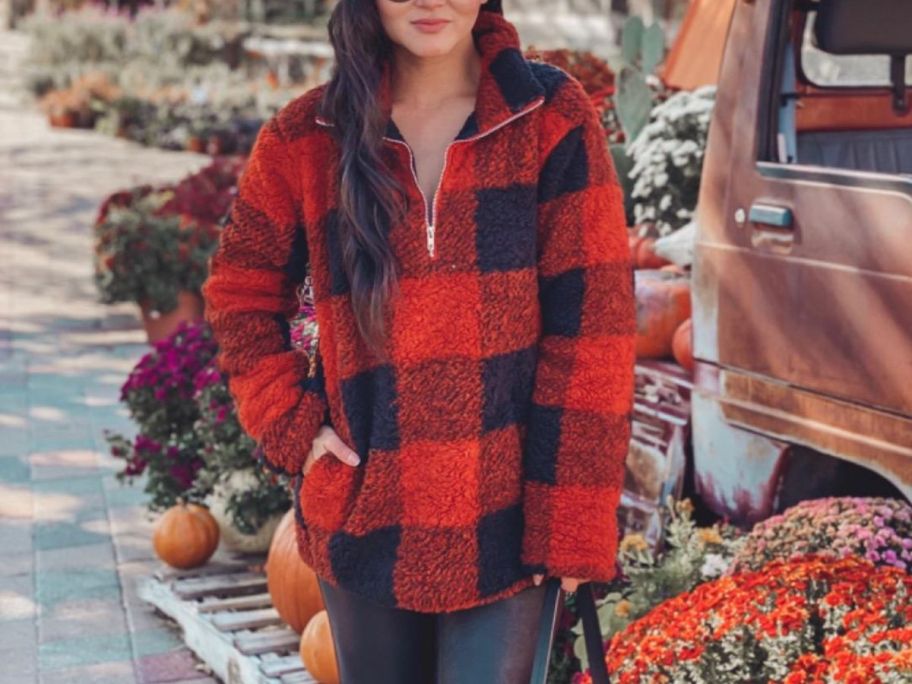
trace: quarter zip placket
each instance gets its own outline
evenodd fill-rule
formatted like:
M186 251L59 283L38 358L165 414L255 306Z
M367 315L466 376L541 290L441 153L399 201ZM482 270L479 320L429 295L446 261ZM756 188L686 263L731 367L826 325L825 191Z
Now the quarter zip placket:
M542 95L530 105L487 130L470 137L453 141L446 146L444 157L444 162L440 177L433 193L430 208L430 220L428 216L428 201L421 187L417 174L414 153L406 141L383 136L384 140L404 146L408 152L410 161L409 166L416 187L423 201L424 210L423 217L426 228L426 246L431 259L437 258L436 245L437 202L447 169L450 149L455 145L462 143L466 143L481 139L542 105L546 99ZM325 126L333 125L318 117L317 122Z

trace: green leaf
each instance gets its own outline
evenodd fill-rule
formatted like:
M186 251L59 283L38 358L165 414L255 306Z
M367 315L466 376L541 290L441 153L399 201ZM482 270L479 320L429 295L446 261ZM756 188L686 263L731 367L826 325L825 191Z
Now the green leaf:
M661 63L664 58L665 52L665 39L664 32L657 22L650 25L645 31L642 38L642 71L647 74L653 73L657 66Z
M625 145L616 143L609 145L619 182L623 190L626 216L628 225L634 225L634 200L632 196L632 192L634 185L634 180L630 178L629 174L634 164L633 159L627 155Z
M652 105L652 94L642 73L635 68L625 67L618 76L618 90L616 98L617 113L622 125L628 145L634 140L648 121Z
M585 671L589 667L588 656L585 643L585 639L583 635L581 635L574 641L574 655L579 659L580 663L581 671Z
M622 55L626 63L632 65L638 64L642 49L645 26L642 19L638 16L632 16L625 21L622 31Z
M605 625L610 623L615 616L616 607L620 600L610 602L598 606L597 613L600 625Z

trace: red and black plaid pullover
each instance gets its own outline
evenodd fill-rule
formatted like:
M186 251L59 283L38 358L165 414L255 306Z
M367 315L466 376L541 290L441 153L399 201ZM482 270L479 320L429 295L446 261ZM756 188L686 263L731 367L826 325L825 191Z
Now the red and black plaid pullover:
M463 609L510 596L532 584L532 573L607 580L615 576L616 514L628 444L633 393L635 314L632 268L620 190L597 113L579 82L558 68L524 59L515 27L499 13L481 11L473 33L484 64L475 109L446 151L445 167L435 197L424 200L412 170L411 151L390 119L384 140L391 171L410 189L409 219L388 229L402 292L389 306L389 360L384 363L368 351L357 332L337 232L337 146L316 108L325 86L315 87L290 102L262 128L242 178L203 292L242 425L259 443L270 466L293 474L299 552L316 573L337 585L388 606L431 612ZM297 310L296 290L310 261L320 345L312 378L307 357L290 346L287 318ZM327 453L301 478L300 469L319 426L326 421L361 455L361 463L353 468Z

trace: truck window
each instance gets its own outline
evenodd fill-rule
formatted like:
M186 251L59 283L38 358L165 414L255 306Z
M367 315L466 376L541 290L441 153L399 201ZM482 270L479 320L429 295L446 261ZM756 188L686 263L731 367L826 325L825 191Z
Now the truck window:
M817 12L810 12L803 33L801 51L801 69L807 81L812 85L824 88L831 87L868 87L875 86L890 87L889 73L890 65L889 57L884 55L840 55L830 54L817 47L814 37L814 25L817 16ZM912 60L906 68L908 82L912 82Z
M809 3L798 0L782 0L781 35L770 37L776 61L772 78L768 143L761 147L759 160L852 172L877 173L912 180L912 87L906 92L907 84L912 83L912 59L905 59L905 63L891 61L894 47L885 41L881 49L876 35L867 35L851 22L831 20L832 12L819 32L816 27L818 15L826 12L832 0ZM861 43L869 54L841 54L855 51L852 46ZM910 37L908 50L912 53L912 41Z

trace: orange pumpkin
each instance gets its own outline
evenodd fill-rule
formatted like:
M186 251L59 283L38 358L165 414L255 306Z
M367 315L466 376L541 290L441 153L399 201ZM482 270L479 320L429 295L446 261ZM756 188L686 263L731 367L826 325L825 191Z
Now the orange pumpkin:
M266 563L267 585L274 606L282 619L296 632L301 633L313 616L325 608L315 572L300 558L296 540L294 522L294 513L291 509L282 519L273 536Z
M676 361L683 367L692 373L694 369L693 347L692 332L692 318L689 318L678 327L674 334L672 343L673 355Z
M218 547L219 539L219 531L217 523L208 511L202 506L181 502L171 508L160 517L153 530L153 545L156 555L166 564L179 569L186 569L198 567L206 563Z
M220 529L217 520L211 513L208 508L202 505L194 503L188 503L187 506L190 511L200 514L202 518L210 528L212 534L218 539L220 538Z
M635 271L635 278L637 318L637 331L636 352L638 358L664 358L672 355L672 341L676 330L691 314L690 286L688 278L672 272L651 269Z
M630 257L633 262L633 268L639 268L637 261L637 255L639 251L641 242L646 239L637 236L631 233L627 238L627 243L630 248Z
M301 637L299 651L302 662L309 673L321 684L339 684L340 681L329 619L326 610L321 610L313 616L306 626Z
M637 246L636 259L636 264L639 269L658 269L672 263L656 254L654 250L655 246L655 239L648 237L641 240Z

